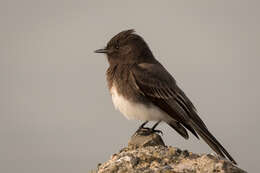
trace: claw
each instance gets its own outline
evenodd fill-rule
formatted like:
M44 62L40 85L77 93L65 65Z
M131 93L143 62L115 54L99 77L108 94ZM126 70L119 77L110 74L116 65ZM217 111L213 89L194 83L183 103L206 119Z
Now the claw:
M142 135L147 136L153 133L158 133L163 135L163 132L160 130L156 130L151 128L143 127L141 128L139 128L135 133L135 135Z
M153 131L151 132L157 133L163 135L163 132L160 130L150 129Z

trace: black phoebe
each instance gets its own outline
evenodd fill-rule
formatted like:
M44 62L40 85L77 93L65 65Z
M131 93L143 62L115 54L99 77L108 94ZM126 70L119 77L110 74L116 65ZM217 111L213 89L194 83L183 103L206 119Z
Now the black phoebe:
M205 124L198 115L194 106L182 90L177 85L175 80L161 64L156 60L148 46L141 36L134 33L134 30L127 30L119 33L112 38L104 49L95 50L96 53L105 53L107 57L110 66L107 70L107 79L109 90L112 96L112 100L115 107L117 109L127 118L146 121L139 128L143 128L148 121L158 121L151 129L156 132L155 127L162 121L164 121L174 129L187 140L189 138L186 128L199 139L199 136L203 138L206 143L218 154L223 157L228 157L232 162L236 164L235 160L231 156L226 150L209 131Z

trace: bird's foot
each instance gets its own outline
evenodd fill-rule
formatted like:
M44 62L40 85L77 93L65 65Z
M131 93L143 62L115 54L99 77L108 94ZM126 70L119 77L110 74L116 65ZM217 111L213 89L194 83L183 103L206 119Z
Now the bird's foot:
M144 134L142 133L147 132L151 130L150 128L141 126L136 130L135 134Z
M151 129L153 133L157 133L163 135L163 132L161 130Z
M143 128L139 128L135 133L135 135L138 135L147 136L153 133L155 133L162 134L163 136L163 132L161 130L157 130L152 128L142 127Z

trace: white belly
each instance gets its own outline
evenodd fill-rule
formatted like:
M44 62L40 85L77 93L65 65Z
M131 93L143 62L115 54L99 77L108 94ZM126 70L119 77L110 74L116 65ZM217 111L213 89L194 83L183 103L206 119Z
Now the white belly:
M159 108L151 103L149 106L139 103L132 102L126 99L121 95L119 95L115 87L112 87L110 93L111 91L112 96L112 100L115 108L121 112L127 119L131 119L147 121L155 121L162 120L168 122L172 121L172 120L168 114L167 114Z

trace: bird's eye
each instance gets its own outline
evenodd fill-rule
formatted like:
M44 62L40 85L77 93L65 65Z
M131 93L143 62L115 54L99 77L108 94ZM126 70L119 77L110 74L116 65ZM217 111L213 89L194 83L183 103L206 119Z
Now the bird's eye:
M115 46L116 49L119 49L119 45L117 43Z

